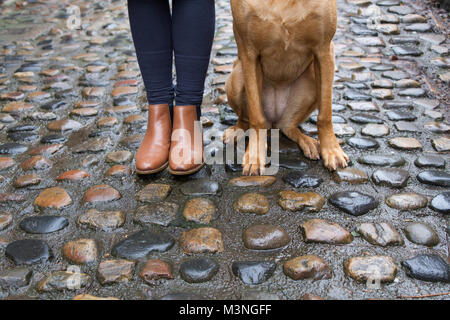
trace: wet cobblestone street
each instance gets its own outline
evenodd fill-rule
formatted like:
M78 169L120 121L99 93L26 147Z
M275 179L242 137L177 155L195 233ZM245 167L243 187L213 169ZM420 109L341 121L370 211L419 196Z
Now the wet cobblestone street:
M167 171L151 176L137 176L133 159L146 128L146 97L129 29L126 1L36 0L27 2L0 1L0 299L89 299L100 298L135 299L394 299L415 298L450 299L449 235L450 231L450 155L449 92L450 71L448 13L420 0L338 0L338 28L335 38L336 69L333 96L333 128L352 164L348 168L329 173L320 162L306 159L297 145L281 136L279 170L275 176L243 177L237 165L207 165L192 177L172 177ZM222 143L215 138L238 119L227 103L224 84L237 55L229 1L216 0L216 33L202 109L205 143L207 152L223 152ZM317 136L317 111L299 128L308 135Z

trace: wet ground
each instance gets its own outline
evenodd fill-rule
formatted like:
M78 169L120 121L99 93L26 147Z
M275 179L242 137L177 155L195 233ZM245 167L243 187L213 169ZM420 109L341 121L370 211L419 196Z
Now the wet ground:
M134 153L145 130L145 94L130 35L125 1L54 1L4 2L0 7L0 149L1 155L0 236L0 298L71 299L82 294L123 299L157 299L163 297L223 299L302 299L308 294L328 299L397 299L411 296L435 299L448 299L450 275L449 266L448 218L450 178L448 168L450 146L448 117L449 45L446 14L428 3L425 7L421 1L400 1L338 0L339 16L336 38L336 73L334 87L335 130L355 170L345 170L334 175L323 168L322 163L306 160L296 145L282 137L280 149L280 167L274 183L267 186L240 187L229 183L232 178L240 177L239 167L218 165L207 166L194 176L177 178L166 172L150 177L137 176L134 172ZM205 143L218 152L220 146L208 137L222 133L237 118L226 102L223 85L237 52L232 32L232 20L228 1L216 1L217 29L203 107ZM153 251L136 259L113 256L116 243L145 228L171 236L176 243L167 250ZM280 191L315 192L327 200L318 212L284 210L278 203ZM219 270L202 283L188 283L180 270L183 263L197 258L211 258L218 264ZM319 267L313 267L302 273L304 280L294 280L285 274L282 267L288 260L305 255L316 255L331 275L321 279ZM282 228L289 242L269 245L269 234L250 234L251 238L262 243L259 250L246 248L243 241L243 231L256 224L272 225ZM182 214L187 200L200 197L212 200L216 208L211 221L188 221ZM381 221L388 223L402 240L400 245L379 245L370 243L356 228L362 223L373 223L380 238L389 236L380 227ZM341 191L360 191L348 206L368 195L373 206L358 216L353 208L347 213L327 201ZM268 212L264 214L238 212L233 205L243 194L259 193L268 200ZM220 230L218 239L210 235L194 245L202 252L186 249L179 240L183 232L206 226ZM301 230L300 225L315 218L336 222L346 230L330 227L319 236L320 243L312 241ZM144 222L136 220L136 210L148 202L156 206L169 202L178 205L172 218L150 213ZM237 261L258 261L260 267L250 270L251 275L261 274L260 284L248 284L233 273L232 264ZM34 223L45 233L32 233L22 222L26 217L64 216L69 224L53 229L41 219ZM121 211L126 220L113 223L111 214L90 224L82 223L79 217L94 208L101 212ZM102 261L130 259L136 264L130 270L125 267L109 268L110 282L101 284ZM55 279L58 271L73 270L90 276L82 288L72 287L66 277ZM433 255L425 270L409 272L401 262L422 254ZM167 197L153 190L149 199L138 199L137 194L147 185L156 183L172 187ZM367 260L367 264L350 271L345 262L354 257L386 256L382 261ZM154 267L144 266L149 259L158 259L169 264L172 270L168 280ZM376 288L366 283L374 269L386 272L386 281ZM51 257L28 247L24 239L38 239L40 245L51 250ZM385 200L397 193L408 193L398 206L389 206ZM300 127L305 133L315 136L314 116ZM146 282L140 274L143 269L161 278ZM223 251L214 253L210 243L222 238ZM88 189L97 185L109 185L113 189L103 189L93 195ZM81 239L94 239L95 251L84 242L66 243ZM350 243L334 238L340 232L353 239ZM262 261L275 263L276 269L264 270ZM390 256L397 270L384 270ZM308 172L310 179L299 179L296 172ZM432 199L441 194L446 200L438 203ZM80 10L80 26L72 15ZM431 182L417 176L428 172ZM60 175L70 170L79 170L59 179ZM42 289L42 282L49 279L52 284ZM68 118L76 122L57 122ZM356 273L364 279L358 283Z

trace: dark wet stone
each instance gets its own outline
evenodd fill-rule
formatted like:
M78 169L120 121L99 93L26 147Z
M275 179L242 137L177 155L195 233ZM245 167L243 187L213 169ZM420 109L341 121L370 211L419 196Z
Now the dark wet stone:
M385 166L394 167L398 167L402 166L406 163L405 159L399 156L391 155L393 156L373 155L366 155L361 157L357 159L357 161L362 164L376 166L380 166L387 167Z
M240 278L240 279L244 284L255 285L260 284L266 281L271 278L275 271L276 267L276 263L272 262L264 261L242 261L240 262L233 262L232 267L232 271L235 276Z
M379 147L379 143L374 139L370 138L360 138L354 137L347 140L347 144L355 148L364 150L371 149L376 149Z
M39 135L35 133L31 132L12 132L14 133L9 133L7 136L7 138L13 141L24 142L33 142L39 139Z
M220 192L220 185L215 181L208 179L199 179L195 180L191 180L181 185L180 190L184 195L193 196L215 195Z
M67 102L63 101L52 101L42 105L41 108L48 111L52 111L60 109L63 109L69 106L69 105Z
M386 186L394 188L402 188L406 186L409 178L409 174L406 170L394 168L385 168L381 169L377 169L372 175L372 179L376 185L381 185Z
M252 213L260 215L266 214L270 208L268 199L263 195L256 193L245 193L235 201L233 206L235 211L243 213Z
M411 102L405 101L389 101L391 102L386 102L383 104L383 108L386 109L390 109L394 110L399 109L411 109L412 107Z
M26 152L28 148L26 145L15 143L7 143L0 145L0 154L20 154Z
M190 283L196 283L205 282L211 280L218 271L219 269L219 265L216 261L211 258L205 257L201 258L196 258L188 260L182 263L180 267L180 275L183 280Z
M243 241L246 248L256 250L264 250L277 249L286 246L290 242L290 238L284 229L273 225L265 224L257 224L259 225L254 225L246 229L243 234Z
M425 281L436 282L450 282L450 267L448 263L438 255L434 254L419 254L413 258L403 261L402 265L405 269L406 274L410 277L421 280Z
M134 221L143 225L155 224L163 226L168 226L175 218L179 208L178 204L169 202L158 202L139 207L136 211L134 217Z
M417 47L407 46L393 46L392 49L395 55L400 56L419 56L423 54L423 52L419 49Z
M230 180L228 184L232 186L241 187L268 187L274 184L276 180L276 177L272 176L240 176L242 177L237 177Z
M300 171L305 170L309 167L307 163L302 161L297 158L287 157L280 155L279 162L279 166L283 168L295 170L299 170ZM243 169L241 166L239 171Z
M20 132L35 131L39 129L38 127L31 125L16 125L18 126L9 127L7 130L7 132Z
M399 245L403 245L404 242L401 236L396 229L389 224L384 222L379 223L375 222L373 223L363 223L358 226L356 230L365 240L372 244L382 246L388 246L392 245L394 246Z
M51 250L46 242L41 240L33 239L26 239L14 241L8 244L5 251L5 255L13 261L16 265L20 265L24 264L28 265L47 262L53 256Z
M360 113L361 114L355 114L349 118L352 122L363 124L372 123L378 124L382 124L384 121L378 117L373 115Z
M166 232L155 232L148 230L142 230L120 241L114 245L111 251L112 255L120 258L131 259L137 259L145 257L149 253L154 251L161 252L165 252L172 248L176 241Z
M358 101L370 101L372 100L371 96L365 94L357 91L355 90L345 90L344 93L343 98L347 100Z
M432 199L430 204L430 208L436 211L441 213L448 214L450 213L450 192L446 192L439 194Z
M127 282L132 279L132 277L135 265L135 261L130 261L123 259L116 260L109 260L103 261L99 264L97 272L99 281L102 285L107 284L114 283Z
M51 135L47 135L41 138L41 143L45 144L60 143L64 143L67 139L67 138L61 135L57 134L49 134Z
M386 114L389 119L389 120L396 121L415 121L417 118L414 114L401 111L388 111Z
M324 204L325 200L321 195L312 192L300 193L290 190L288 190L279 192L280 198L277 203L285 210L294 211L301 211L303 210L311 212L316 212L320 211Z
M313 174L302 171L291 171L293 172L289 172L283 176L283 181L295 187L296 188L314 188L320 186L323 181L323 178L316 174Z
M69 225L69 221L65 218L60 216L35 216L33 217L27 217L23 219L20 223L20 228L25 231L29 233L36 234L43 234L55 232L63 229Z
M440 241L438 236L434 229L430 225L423 223L418 222L414 222L407 225L404 230L406 236L408 240L416 244L422 245L430 247L436 246Z
M0 273L0 288L19 288L28 285L30 281L32 275L32 271L27 268L23 267L17 267L12 269L6 270L2 270Z
M140 277L144 279L145 282L152 284L155 280L166 279L172 279L174 278L171 264L165 261L158 259L149 259L142 268L140 272Z
M417 179L422 183L430 185L445 187L449 187L450 185L450 173L444 172L446 171L432 170L427 170L429 171L424 171L420 173L417 175Z
M329 203L347 213L352 215L357 216L363 215L374 209L378 206L378 201L376 201L374 197L361 193L357 191L341 191L333 194L329 199Z
M147 185L137 194L137 198L139 201L146 202L162 201L163 200L167 197L171 190L172 189L170 185L157 183L152 183Z

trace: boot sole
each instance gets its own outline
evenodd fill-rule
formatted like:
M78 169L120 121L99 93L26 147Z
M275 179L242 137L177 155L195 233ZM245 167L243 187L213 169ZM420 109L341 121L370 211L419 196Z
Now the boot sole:
M144 175L148 175L160 172L167 168L169 164L169 162L166 162L164 165L156 169L149 170L143 171L136 168L136 172L139 174Z
M204 167L205 163L203 162L202 164L197 167L194 168L186 171L178 171L172 170L169 166L168 170L170 174L171 173L173 175L181 176L185 175L189 175L197 172Z

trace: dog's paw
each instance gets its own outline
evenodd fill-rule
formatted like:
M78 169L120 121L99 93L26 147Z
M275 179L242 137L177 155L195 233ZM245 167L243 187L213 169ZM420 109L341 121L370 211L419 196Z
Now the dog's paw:
M266 163L267 139L264 137L264 141L259 142L259 138L263 139L262 137L255 138L255 137L251 135L249 140L249 144L244 155L243 162L243 175L255 176L258 175L264 175Z
M338 168L343 168L347 167L347 164L349 160L348 156L345 154L339 144L337 142L331 146L327 147L321 147L321 156L325 167L329 169L330 171L334 171Z
M243 129L238 127L239 126L232 126L225 130L223 135L222 138L223 143L228 144L233 142L234 143L235 143L245 136L245 133Z
M319 142L315 139L305 135L300 138L299 137L298 143L303 152L305 156L306 157L312 160L318 160L320 157Z

